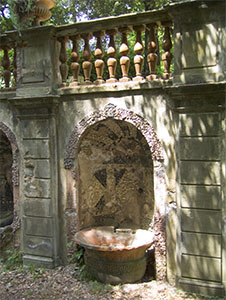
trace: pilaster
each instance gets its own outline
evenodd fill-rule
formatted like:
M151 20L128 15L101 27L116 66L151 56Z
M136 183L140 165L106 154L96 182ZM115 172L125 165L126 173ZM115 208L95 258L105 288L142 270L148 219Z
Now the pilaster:
M20 145L21 149L21 172L20 176L21 188L22 224L22 247L24 255L23 258L24 265L34 264L38 266L43 266L51 268L59 264L59 233L58 200L58 166L57 133L56 129L57 115L57 105L53 98L47 99L32 99L32 101L17 100L15 104L17 109L21 135ZM42 104L45 100L45 105Z

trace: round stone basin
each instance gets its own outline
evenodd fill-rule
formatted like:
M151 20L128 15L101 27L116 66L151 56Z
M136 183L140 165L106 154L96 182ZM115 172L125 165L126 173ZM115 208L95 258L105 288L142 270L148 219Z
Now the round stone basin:
M101 227L97 227L81 230L75 234L75 242L85 248L85 263L90 271L99 281L112 284L125 283L130 283L138 281L143 277L146 269L146 257L145 255L146 249L150 247L154 242L154 233L146 230L136 229L138 230L124 229L116 229L112 226L103 226Z

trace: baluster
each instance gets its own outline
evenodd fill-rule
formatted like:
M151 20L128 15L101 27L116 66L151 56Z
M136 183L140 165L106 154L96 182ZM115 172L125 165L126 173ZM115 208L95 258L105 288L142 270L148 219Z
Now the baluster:
M16 86L17 80L17 49L18 48L14 47L14 51L13 62L13 72L14 82L14 86Z
M116 50L114 38L118 31L116 29L106 30L106 34L109 35L110 40L109 43L107 52L108 58L107 63L109 75L109 79L105 81L108 83L118 82L117 81L117 79L115 77L116 69L117 65L117 61L115 57L116 55Z
M169 23L163 23L162 26L164 26L165 30L162 46L164 51L166 51L162 54L162 58L164 67L164 73L162 76L163 79L170 79L172 76L170 72L170 67L173 55L170 52L171 47L172 49L172 43L170 33L170 27L172 24L168 22Z
M83 54L84 62L83 61L82 65L84 76L85 81L84 84L89 84L91 83L90 79L92 67L92 63L90 61L91 57L91 53L89 43L89 39L93 38L91 33L87 33L82 35L82 40L83 38L85 43L84 48Z
M158 58L157 51L157 45L158 45L156 37L156 31L158 27L156 23L152 23L148 25L147 26L149 30L149 40L148 47L149 53L147 58L149 69L150 75L149 75L145 78L148 80L154 80L158 78L157 73L156 75L156 70Z
M7 46L6 46L2 47L2 48L4 52L4 54L2 60L2 66L4 70L3 72L3 76L5 84L5 87L8 88L9 88L10 84L11 75L10 68L10 61L8 52L10 48Z
M130 33L130 28L128 27L127 27L118 28L122 35L122 43L120 47L120 54L122 55L120 59L120 63L122 75L122 78L119 79L120 82L125 82L130 81L130 77L129 79L128 75L130 63L130 58L128 57L129 49L127 39L127 35L129 31Z
M134 48L135 55L134 59L134 63L136 75L137 76L133 78L133 81L140 81L144 79L142 76L142 71L144 63L144 58L142 54L143 52L143 45L141 35L142 32L144 31L145 27L144 25L140 25L138 26L133 26L133 28L136 33L136 42Z
M101 39L104 35L104 31L97 31L99 32L94 32L93 35L97 38L96 49L94 54L96 59L95 62L95 66L97 77L97 81L96 79L95 83L98 84L104 83L103 76L104 67L104 63L103 59L102 59L104 55L103 56L102 41Z
M60 71L62 79L62 87L66 87L67 83L66 83L68 75L68 68L67 61L68 57L66 47L66 45L68 41L68 37L61 37L57 40L61 43L60 54L59 59L61 63L60 66Z
M71 87L79 85L78 79L80 70L79 58L78 46L78 42L80 39L81 38L80 35L73 35L75 36L70 36L71 41L72 39L73 46L71 54L71 67L73 80L70 84Z

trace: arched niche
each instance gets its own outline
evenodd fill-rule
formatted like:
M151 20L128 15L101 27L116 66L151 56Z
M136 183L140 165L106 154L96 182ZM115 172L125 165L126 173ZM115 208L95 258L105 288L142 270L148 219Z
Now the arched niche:
M8 225L12 223L13 219L14 208L13 193L12 171L13 159L12 149L9 141L4 132L0 130L0 228L4 225Z
M105 225L109 224L117 226L128 227L137 227L138 225L143 228L152 227L157 237L155 244L156 279L166 279L166 217L164 208L165 204L165 174L162 163L163 159L163 150L160 142L153 128L147 120L132 111L118 107L113 104L109 103L102 109L96 110L88 115L75 125L67 145L64 160L64 167L72 172L66 172L67 176L67 195L65 212L67 231L67 242L73 241L73 234L81 228L101 224ZM115 186L114 189L119 189L118 203L113 201L108 201L102 198L108 179L109 177L109 186ZM120 163L116 164L120 151L117 147L117 143L119 145L124 141L123 145L129 154L123 155L128 158L124 160L124 165ZM123 206L125 214L119 213L120 202L124 194L126 194L125 200L129 199L130 191L134 200L134 206L130 206L130 199ZM104 214L101 215L101 206L112 206L112 214L108 214L108 207L103 209ZM87 202L87 195L91 195L91 203L90 208ZM99 194L92 197L96 187L99 191ZM109 154L106 156L105 145L109 150ZM134 220L127 215L133 216L138 212ZM135 207L134 212L130 213L133 207ZM142 188L145 182L147 188ZM94 206L95 213L91 213ZM99 155L94 155L97 151ZM143 175L145 178L142 183ZM111 204L116 203L116 206ZM88 181L86 178L88 174Z
M153 163L163 160L163 153L160 141L158 140L154 130L147 120L132 111L117 107L113 104L109 103L102 109L93 112L80 121L74 128L66 148L65 158L64 163L65 169L71 169L73 177L75 181L76 189L76 227L79 229L95 223L91 216L89 220L78 222L83 210L83 202L85 207L88 205L85 198L88 197L86 188L82 189L85 185L83 178L89 176L94 176L92 181L97 181L95 188L89 185L89 190L96 189L97 184L103 192L105 183L99 181L104 176L110 185L110 178L120 177L120 184L118 183L117 189L124 184L126 186L125 182L126 178L134 178L138 175L132 175L132 170L136 169L136 163L147 167L149 173L145 177L145 182L153 186ZM129 163L127 160L128 168L126 172L122 165L118 168L112 168L116 171L110 171L111 167L105 168L99 168L90 175L83 171L87 162L89 168L92 162L85 159L86 144L92 139L93 132L96 132L96 140L100 142L99 147L99 156L103 158L106 157L106 151L103 150L107 145L108 140L111 148L115 143L121 146L119 140L124 140L128 152L131 152L131 169L129 169ZM136 193L139 191L135 198L149 199L148 203L144 200L141 215L139 212L139 218L141 218L142 222L137 221L138 216L134 218L133 226L137 227L138 224L143 227L147 227L151 222L151 217L153 213L153 188L148 197L141 184L139 187L135 181L130 182L133 188L138 187ZM106 222L110 223L110 213L107 218L102 216L102 222L100 216L95 217L98 224ZM100 192L102 198L101 202L93 198L93 202L100 210L100 206L107 203L103 199L103 193ZM132 165L132 158L136 157L136 147L140 148L142 159L134 160ZM144 211L148 211L148 223L143 217ZM125 226L130 223L126 221L122 222L119 216L119 224ZM102 161L103 165L110 165L110 158L106 162ZM134 148L130 150L130 142L134 141ZM114 153L119 151L115 145ZM132 193L127 188L127 194ZM117 225L118 220L113 222ZM145 165L144 161L150 163ZM111 138L108 136L111 131ZM117 143L113 140L117 138ZM92 195L91 190L88 195ZM106 138L106 144L103 142ZM101 150L101 145L103 145L103 149ZM86 196L82 197L85 192ZM84 164L83 168L80 164ZM128 180L127 185L129 185L129 179ZM89 149L93 148L90 145ZM111 189L108 186L107 190ZM69 190L68 194L72 193ZM106 190L104 193L109 193Z
M19 173L18 164L19 152L18 147L15 136L11 130L4 123L0 122L0 227L11 226L12 233L17 231L20 226L19 215ZM0 250L3 246L3 243L4 242L0 241Z
M94 226L104 226L109 225L122 228L150 228L154 213L154 196L153 173L153 163L151 153L148 144L141 132L132 124L128 122L111 118L107 118L106 120L100 121L86 129L80 139L77 154L78 172L79 176L78 191L78 207L79 227L84 228Z

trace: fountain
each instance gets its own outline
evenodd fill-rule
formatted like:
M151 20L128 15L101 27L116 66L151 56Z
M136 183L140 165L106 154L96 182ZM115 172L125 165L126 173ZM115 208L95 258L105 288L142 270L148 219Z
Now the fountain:
M146 258L145 253L147 248L154 244L154 233L146 230L138 229L134 230L130 229L117 229L112 226L103 226L99 227L95 227L81 230L75 234L75 242L85 248L85 263L89 270L94 276L98 280L105 283L115 284L124 283L130 283L139 281L144 275L146 268Z

